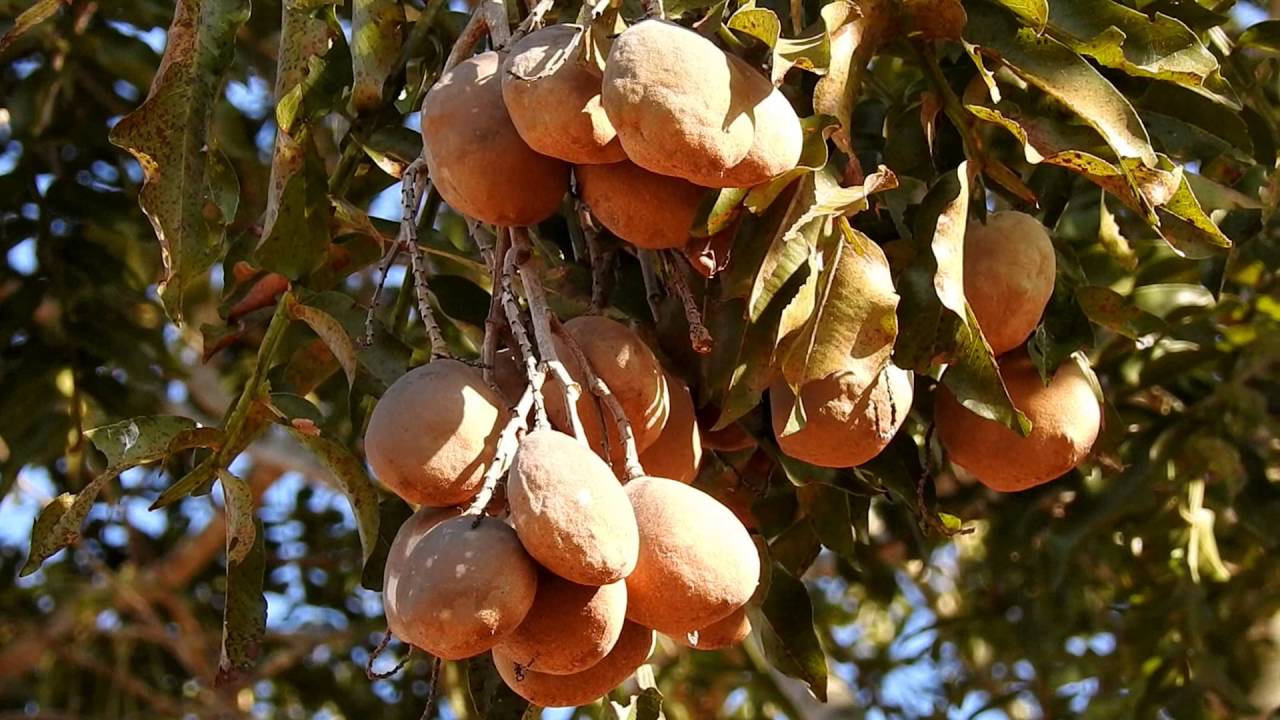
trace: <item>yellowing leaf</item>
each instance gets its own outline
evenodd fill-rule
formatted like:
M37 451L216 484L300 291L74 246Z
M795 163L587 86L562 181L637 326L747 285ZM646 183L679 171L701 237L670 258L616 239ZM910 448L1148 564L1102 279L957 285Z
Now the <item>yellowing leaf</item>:
M381 105L384 85L395 65L401 49L400 25L405 20L403 7L399 0L353 0L351 49L353 65L352 107L357 114L375 110Z

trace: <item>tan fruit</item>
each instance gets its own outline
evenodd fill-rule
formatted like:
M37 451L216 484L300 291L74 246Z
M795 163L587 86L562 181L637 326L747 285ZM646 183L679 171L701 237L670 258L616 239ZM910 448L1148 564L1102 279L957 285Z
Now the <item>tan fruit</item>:
M607 694L634 673L648 658L653 648L655 637L653 630L632 622L626 622L613 648L605 658L587 670L569 675L553 675L526 668L515 658L495 649L493 657L498 672L507 686L529 702L542 707L575 707L588 704Z
M756 548L747 530L728 508L698 489L664 478L640 477L625 485L640 529L640 554L635 570L627 580L629 619L673 636L708 627L747 603L758 585L760 566Z
M476 371L455 360L439 359L409 371L389 387L372 411L365 437L365 451L376 477L391 490L410 503L440 507L463 503L475 496L482 484L484 472L493 454L501 428L500 415L505 404Z
M1035 329L1053 293L1056 269L1056 261L1053 243L1043 225L1032 216L1016 211L1003 211L989 215L986 226L973 219L968 223L964 245L964 293L984 334L997 357L1021 345Z
M999 371L1014 404L1034 424L1031 434L1024 439L1000 423L980 417L962 406L945 386L938 386L934 418L938 434L952 462L966 470L990 488L1004 492L1017 492L1051 481L1074 468L1087 457L1100 431L1102 410L1092 387L1091 372L1071 360L1060 367L1047 387L1029 358L1023 351L1001 358Z
M503 100L497 52L486 52L464 61L443 75L424 99L421 117L424 155L432 181L444 200L458 212L485 223L507 226L530 226L556 213L568 188L568 165L559 160L536 153L523 140L512 123Z
M719 177L689 178L694 181L713 187L750 187L767 181L796 167L802 151L804 136L798 116L785 96L770 84L769 80L755 70L746 62L735 56L730 56L737 76L742 78L742 86L752 88L751 94L763 97L751 110L754 131L752 144L746 156Z
M508 486L512 521L522 542L532 556L545 567L564 578L580 584L599 585L615 582L629 575L637 562L639 539L635 516L624 492L607 464L571 437L550 429L533 431L522 440L513 459Z
M825 378L804 384L800 397L805 413L805 424L800 430L789 435L783 435L795 397L784 379L775 379L770 389L773 428L781 450L790 457L821 467L842 468L856 467L872 459L886 447L906 419L913 400L913 385L911 372L889 365L883 372L873 375L855 370L835 373Z
M474 527L475 517L467 516L445 520L429 528L430 518L415 516L400 529L389 552L383 594L389 628L397 637L443 659L454 660L470 657L489 649L518 627L534 603L538 578L537 566L522 547L514 531L500 520L485 518Z
M669 415L670 409L669 391L660 365L652 352L639 336L621 323L599 316L581 316L565 322L565 328L577 342L597 376L607 385L618 400L631 424L638 451L642 452L656 441Z
M580 25L561 24L549 26L528 35L514 44L502 67L502 93L511 119L524 141L536 152L576 164L617 163L626 157L613 127L601 106L600 95L602 78L599 70L581 61L577 46L569 47L583 33ZM556 62L561 64L547 75Z
M648 170L697 182L699 177L717 178L748 155L755 130L750 111L769 91L748 93L727 55L700 34L667 21L650 19L633 25L616 38L610 51L603 80L602 103L630 160Z
M393 574L397 578L404 572L415 548L428 531L443 521L456 517L463 511L458 508L441 508L423 507L416 512L401 525L391 547L384 568L384 590L393 584ZM398 614L399 607L391 592L384 595L384 611L389 626L403 626L403 621Z
M578 166L575 170L581 197L598 220L615 235L640 248L649 249L681 248L688 242L698 206L706 190L682 179L652 173L631 162L624 161L608 165Z
M537 595L532 608L521 625L494 648L526 668L551 675L566 675L580 672L595 665L606 657L617 641L625 622L626 590L624 581L598 586L577 585L544 570L539 577Z
M697 476L702 454L702 444L691 393L686 385L668 372L664 372L670 396L670 411L668 419L656 441L641 454L639 459L646 473L653 476L673 479L686 484L692 483Z
M680 645L700 650L718 650L734 646L742 642L750 634L751 626L745 606L734 611L728 616L693 634L678 635L673 637Z

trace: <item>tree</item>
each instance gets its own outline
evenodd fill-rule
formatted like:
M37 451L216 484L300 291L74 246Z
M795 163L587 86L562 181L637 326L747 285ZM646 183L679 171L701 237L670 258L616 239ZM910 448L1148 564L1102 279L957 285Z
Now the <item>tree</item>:
M603 52L622 23L665 11L658 3L447 6L437 0L312 2L0 0L8 28L0 42L0 239L7 256L0 270L0 575L17 579L0 590L0 708L33 717L416 716L437 692L443 717L520 717L526 710L484 659L435 664L393 640L386 654L409 661L397 674L364 676L385 626L379 596L388 543L412 509L372 480L363 462L363 431L376 401L401 374L441 353L487 361L524 330L545 343L550 321L598 311L629 322L694 395L702 429L732 427L739 437L708 441L697 484L753 519L768 578L752 609L753 639L733 650L702 654L662 640L641 680L614 694L619 705L577 711L591 717L669 717L1268 717L1280 704L1280 567L1277 563L1280 248L1275 235L1278 25L1253 3L1003 0L668 3L665 12L772 76L805 122L800 166L766 185L703 193L685 252L640 251L601 228L571 195L557 215L524 232L468 223L432 189L399 203L398 181L422 153L416 111L446 64L543 21L587 22L584 47ZM1052 298L1027 347L1040 373L1087 356L1100 381L1105 427L1086 464L1055 481L1017 494L991 492L949 461L933 430L933 397L944 386L968 408L1016 428L1020 421L958 280L963 230L997 208L1030 212L1051 230L1058 268ZM826 470L786 457L769 420L775 369L794 390L847 347L850 326L880 320L878 350L915 374L915 403L887 450L856 469Z

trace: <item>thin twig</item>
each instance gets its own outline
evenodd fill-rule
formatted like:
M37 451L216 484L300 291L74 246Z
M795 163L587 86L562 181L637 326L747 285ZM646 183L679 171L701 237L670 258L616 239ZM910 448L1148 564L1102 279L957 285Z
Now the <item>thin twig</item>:
M389 245L378 268L379 278L369 307L366 314L365 323L365 333L362 343L365 347L372 346L375 332L375 317L389 271L399 256L403 248L398 239Z
M485 322L485 329L481 357L484 378L491 386L495 384L494 370L504 315L501 285L501 268L495 266L492 257L496 254L504 258L510 241L504 232L497 242L498 248L481 246L481 252L490 270L491 284L491 302ZM471 231L479 242L478 226Z
M613 420L623 450L624 482L646 474L639 462L635 437L630 423L620 403L608 386L595 372L575 338L557 321L556 326L562 341L582 369L591 390L608 410Z
M366 676L370 681L390 678L403 669L412 657L414 648L411 644L407 653L391 670L381 673L373 671L373 665L376 660L386 649L392 637L392 632L388 626L376 647L370 654L366 664Z
M697 353L704 354L710 352L713 342L711 334L703 323L700 310L684 275L678 266L673 262L670 254L663 253L663 258L665 266L665 278L669 289L678 297L682 304L689 329L689 335L692 347Z
M527 417L535 402L536 394L533 387L528 385L519 401L510 411L510 416L499 436L495 452L484 475L482 487L464 513L468 515L476 514L478 522L493 496L499 482L505 473L518 445L519 433L527 429Z
M511 41L513 43L525 35L542 27L546 15L554 5L554 0L536 0L529 9L529 13L512 34Z
M646 18L665 19L665 11L662 0L641 0L641 5Z
M439 687L441 678L442 662L441 658L436 657L433 662L431 668L431 681L427 704L421 717L420 720L430 720L433 714L439 693Z
M580 226L587 245L592 274L591 313L600 313L607 304L611 289L612 273L615 251L605 248L600 238L600 232L587 205L579 200L575 205Z
M568 372L558 355L550 325L552 314L548 307L544 290L535 270L531 265L532 251L527 228L510 228L511 248L507 257L514 256L526 297L544 370L551 373L561 384L573 436L585 445L586 435L577 408L577 401L581 394L581 388Z
M421 156L407 166L402 178L402 217L398 240L409 252L415 292L419 313L431 344L432 359L449 356L447 345L433 312L430 301L430 291L425 257L417 242L417 232L419 207L426 181L426 162Z
M442 75L470 56L475 46L487 32L490 37L492 45L496 50L505 47L512 39L507 19L505 5L499 0L483 0L476 8L452 48L441 71Z
M501 301L511 330L523 359L529 387L532 391L535 418L534 422L535 430L549 426L542 389L546 376L545 365L539 363L523 323L512 285L512 277L516 262L515 257L518 251L512 248L507 251L501 270Z
M651 314L655 323L660 320L660 304L663 294L654 263L654 252L649 250L638 250L638 257L641 267L643 280L646 290L646 300L649 306Z

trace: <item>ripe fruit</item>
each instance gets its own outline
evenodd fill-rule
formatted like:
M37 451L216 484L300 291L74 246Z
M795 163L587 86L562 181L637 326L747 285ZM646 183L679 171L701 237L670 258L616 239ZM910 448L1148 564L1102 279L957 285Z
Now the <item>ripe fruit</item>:
M412 551L427 532L441 522L458 516L462 511L457 508L442 508L422 507L402 524L390 549L384 568L384 590L392 584L409 561ZM389 626L400 626L402 622L392 593L387 593L384 597L384 610ZM404 541L399 541L401 536L405 537Z
M613 648L605 658L591 668L575 674L558 676L522 667L518 661L499 650L494 649L493 658L498 672L508 687L531 703L543 707L574 707L591 703L615 688L647 660L653 648L655 637L653 630L632 622L626 622Z
M724 618L696 632L696 643L689 641L693 634L680 635L673 637L677 642L686 647L701 650L719 650L739 644L750 634L751 626L745 606L734 611Z
M373 410L365 436L366 454L375 474L382 483L408 502L430 506L456 505L470 500L480 489L486 467L492 456L501 429L500 410L505 404L474 370L455 360L439 359L409 371L390 386Z
M617 642L625 621L626 589L623 580L600 586L587 586L575 584L544 570L539 577L537 594L532 608L521 625L497 645L496 649L526 668L553 675L566 675L580 672L595 665L605 657Z
M745 528L731 511L702 491L665 478L643 477L630 481L624 488L633 505L640 530L640 552L635 571L627 578L629 619L670 635L683 634L709 626L748 602L759 581L760 566L756 548Z
M528 35L516 43L502 66L501 81L503 97L513 123L524 141L537 152L572 163L583 164L614 163L625 159L625 154L600 103L601 75L599 69L581 62L577 46L570 50L569 46L583 31L581 26L562 24L549 26ZM556 62L563 63L546 77L538 77ZM567 59L562 58L565 52L571 53Z
M421 511L402 526L390 548L383 590L389 628L398 637L434 655L451 660L466 658L484 652L518 627L534 603L538 579L536 565L523 548L514 531L502 521L486 517L474 528L475 517L466 516L445 520L431 527L431 517Z
M1037 325L1054 291L1056 261L1053 243L1043 225L1032 216L1016 211L991 213L985 226L974 220L968 224L964 244L964 286L965 294L982 331L997 356L1016 348L1028 338Z
M670 411L668 419L656 441L640 455L641 465L649 475L673 479L686 484L692 483L696 477L702 456L702 444L691 393L686 385L668 372L663 372L670 392Z
M800 395L806 421L801 429L789 435L783 435L795 397L784 379L775 379L770 389L773 428L780 447L786 455L813 465L835 468L855 467L872 459L884 449L905 421L913 401L913 385L911 373L889 364L883 371L873 376L855 369L839 372L805 384Z
M938 387L934 417L938 434L952 462L968 471L989 488L1004 492L1017 492L1053 480L1077 466L1089 453L1099 433L1101 422L1101 409L1091 382L1092 371L1074 362L1067 362L1058 369L1046 387L1026 353L1019 352L1000 359L1000 372L1014 405L1033 422L1032 432L1025 439L999 423L980 417L962 406L945 386Z
M727 55L700 34L666 21L651 19L633 25L615 39L608 58L602 86L602 104L629 158L644 169L697 182L704 177L717 178L747 155L753 142L754 128L750 111L769 91L748 94Z
M631 162L624 161L608 165L579 166L575 170L582 199L591 209L594 216L612 233L638 247L648 249L682 248L688 241L697 210L705 189L681 179L652 173Z
M508 486L512 520L522 543L540 564L564 578L580 584L599 585L615 582L631 573L637 561L639 538L634 514L620 485L607 464L568 435L550 429L533 431L520 444L513 459Z
M444 200L458 212L485 223L507 226L533 225L556 212L568 187L568 166L563 162L534 152L520 137L507 112L498 75L499 55L488 51L464 61L443 75L424 99L421 117L424 155L432 181Z
M754 132L752 144L746 156L719 177L689 178L694 181L714 187L749 187L765 182L774 177L795 168L800 158L804 137L799 119L787 98L749 64L735 56L730 56L737 77L741 79L743 86L751 88L749 95L763 97L751 110Z
M586 374L563 340L557 335L552 338L558 356L570 377L581 387L575 406L589 447L607 463L612 463L612 445L606 446L605 442L606 432L600 407L587 382ZM549 419L555 428L566 433L572 433L572 426L567 407L563 386L554 374L548 374L544 386L544 394Z
M668 417L670 409L669 391L660 364L643 340L623 324L600 316L580 316L566 322L563 327L574 337L597 376L607 385L622 407L632 427L638 451L643 451L655 442ZM611 425L612 420L602 408L607 422Z

